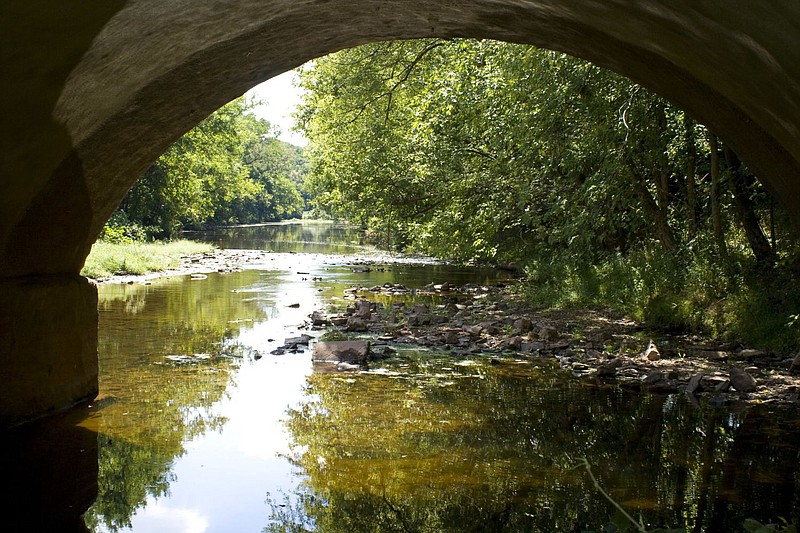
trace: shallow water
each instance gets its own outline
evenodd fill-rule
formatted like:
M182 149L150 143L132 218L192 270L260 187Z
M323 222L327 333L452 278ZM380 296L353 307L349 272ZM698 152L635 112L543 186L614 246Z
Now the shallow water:
M373 252L354 242L346 250L359 256L330 255L330 234L316 225L306 253L279 254L252 269L194 280L187 276L156 280L150 284L100 285L100 398L90 407L28 427L5 444L4 458L14 457L14 467L5 466L21 497L13 503L64 517L60 524L85 522L91 531L176 532L353 531L600 531L615 518L615 508L596 491L586 470L575 465L585 457L601 485L626 510L652 527L679 527L688 531L740 531L746 517L763 521L798 518L799 497L800 417L797 412L754 408L734 412L714 406L694 404L682 396L644 396L571 378L553 365L507 356L462 358L399 346L397 356L360 373L315 372L308 353L270 355L286 338L309 332L298 326L350 286L400 282L415 288L431 282L491 282L503 273L438 265L392 264L367 272L359 263ZM281 239L305 235L301 227L286 237L286 225L251 229L234 245L264 250L282 249ZM94 500L83 517L69 513Z

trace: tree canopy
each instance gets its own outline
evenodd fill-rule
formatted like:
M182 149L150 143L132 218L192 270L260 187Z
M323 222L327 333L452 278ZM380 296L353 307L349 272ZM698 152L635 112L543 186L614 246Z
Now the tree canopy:
M400 41L369 44L320 58L300 71L306 95L299 119L309 141L310 172L308 182L316 209L363 224L381 242L450 259L510 263L525 268L540 297L553 287L557 301L603 301L676 325L710 325L706 308L735 291L749 271L765 272L796 257L797 237L784 212L724 142L680 109L632 81L565 54L509 43L457 39ZM673 311L683 298L686 313Z
M114 226L162 237L174 235L182 229L216 225L265 222L297 217L302 213L305 203L300 191L305 173L305 160L302 149L277 139L268 122L248 112L252 106L242 97L222 107L180 138L152 165L130 191L113 217L107 233L114 233Z

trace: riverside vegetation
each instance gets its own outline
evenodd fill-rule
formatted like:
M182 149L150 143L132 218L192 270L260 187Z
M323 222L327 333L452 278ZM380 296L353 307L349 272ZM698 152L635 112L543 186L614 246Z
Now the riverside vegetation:
M686 113L636 83L564 54L509 43L453 39L377 43L346 50L317 60L301 70L301 85L307 92L299 119L309 141L310 170L306 184L317 210L359 222L385 244L456 260L515 264L527 275L528 297L537 304L564 307L609 307L658 328L698 331L789 353L800 347L797 233L783 210L725 142Z

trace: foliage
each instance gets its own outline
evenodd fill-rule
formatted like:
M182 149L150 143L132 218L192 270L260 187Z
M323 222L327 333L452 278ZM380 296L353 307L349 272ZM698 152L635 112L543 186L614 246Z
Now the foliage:
M162 271L177 267L182 257L211 251L213 247L208 244L185 240L165 242L148 243L123 239L117 242L100 240L94 244L83 268L81 274L88 277L96 279L122 274L139 274Z
M241 97L223 106L179 139L148 169L127 195L101 237L118 239L120 226L140 237L143 231L148 237L161 238L174 235L183 228L198 228L203 226L271 221L300 216L305 206L300 191L303 185L305 160L302 149L283 142L272 136L270 125L248 113L252 106Z
M420 40L368 44L319 59L300 73L306 95L299 119L308 139L311 170L307 182L315 209L360 223L381 242L450 259L518 264L528 272L533 297L545 304L610 305L663 327L699 329L760 342L777 349L800 346L800 333L779 325L800 308L800 294L787 297L778 291L780 306L748 305L777 298L759 279L790 278L798 256L797 236L784 211L723 142L681 110L626 79L564 54L508 43L466 40ZM744 300L750 309L768 310L772 339L747 328L754 316L734 306Z

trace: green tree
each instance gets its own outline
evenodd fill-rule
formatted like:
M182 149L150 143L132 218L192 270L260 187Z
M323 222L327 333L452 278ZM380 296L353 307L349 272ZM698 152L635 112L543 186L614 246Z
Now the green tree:
M200 228L204 226L263 222L295 217L302 213L305 203L300 193L305 175L303 150L276 139L268 122L258 119L248 111L253 107L241 97L225 105L180 138L152 165L126 196L112 220L112 225L141 227L152 236L169 237L186 228Z

